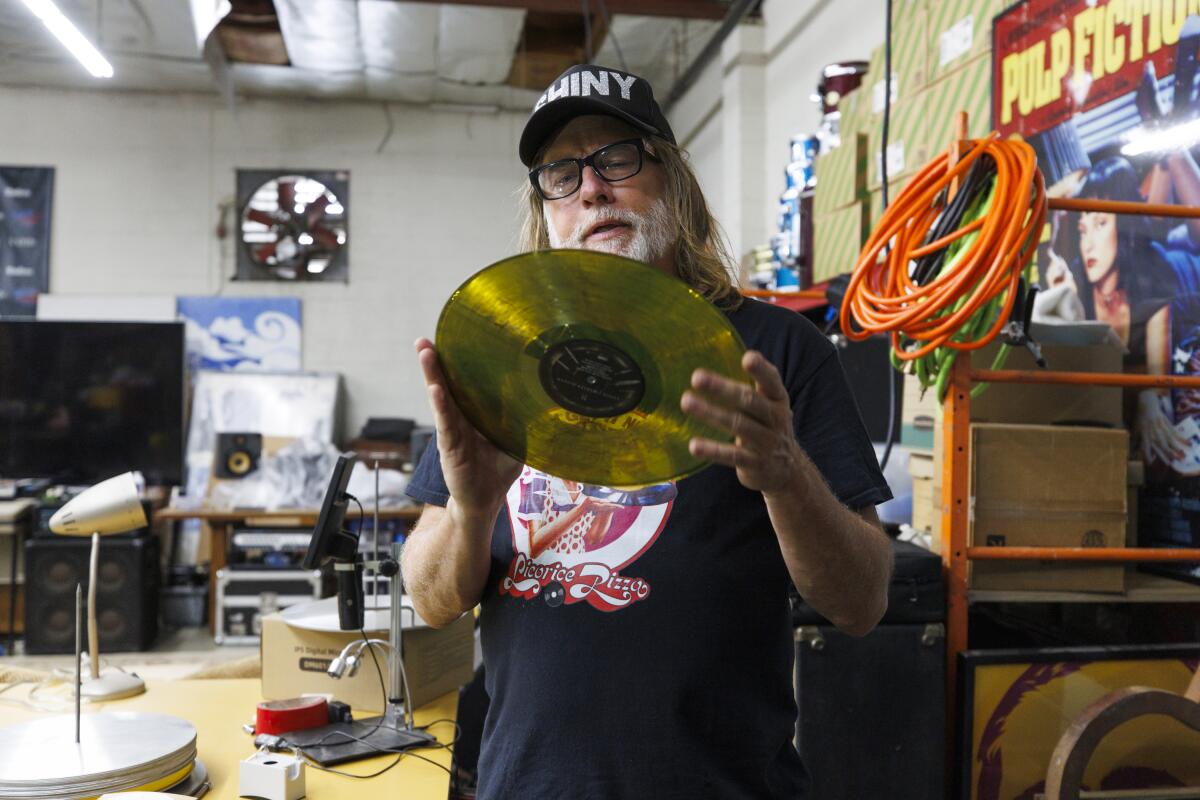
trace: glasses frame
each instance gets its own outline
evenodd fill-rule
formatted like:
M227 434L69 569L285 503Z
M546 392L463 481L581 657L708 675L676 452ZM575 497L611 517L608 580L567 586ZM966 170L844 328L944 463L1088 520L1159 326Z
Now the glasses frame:
M528 174L531 184L542 201L552 201L564 199L573 195L581 189L584 168L590 167L605 182L614 183L626 180L635 176L641 172L648 154L644 140L638 137L613 142L584 157L559 159L532 169ZM595 158L615 146L635 144L638 155L638 164L636 169L630 174L618 179L609 179L595 166ZM555 197L548 197L540 185L538 178L541 173L549 168L573 162L579 166L579 177L575 188L569 193Z

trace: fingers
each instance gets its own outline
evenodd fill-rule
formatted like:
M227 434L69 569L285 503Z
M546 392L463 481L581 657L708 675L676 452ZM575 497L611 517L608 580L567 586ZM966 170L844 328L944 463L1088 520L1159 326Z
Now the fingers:
M458 411L445 388L440 384L428 384L427 393L434 418L434 424L438 439L439 450L443 452L451 452L459 446L461 438L458 433Z
M711 426L728 432L743 440L756 442L763 440L771 435L772 429L766 425L765 421L739 408L729 408L708 402L695 393L688 390L681 399L681 409L694 418Z
M743 356L742 365L754 380L759 391L769 400L777 402L789 402L789 397L778 370L759 351L749 350Z
M736 468L740 466L739 459L739 448L734 444L718 442L702 438L694 438L689 441L689 451L694 457L714 463Z
M692 374L692 387L724 405L740 408L763 422L770 423L774 415L773 407L790 401L777 369L757 351L746 351L741 364L754 381L754 385L719 375L708 370L698 369Z
M417 339L414 344L420 366L427 385L436 383L444 385L445 379L441 369L436 350L432 342L426 338L422 337Z
M427 393L434 418L434 422L439 442L439 449L445 452L454 451L461 443L461 413L449 394L433 342L423 337L416 340L414 344L426 384Z

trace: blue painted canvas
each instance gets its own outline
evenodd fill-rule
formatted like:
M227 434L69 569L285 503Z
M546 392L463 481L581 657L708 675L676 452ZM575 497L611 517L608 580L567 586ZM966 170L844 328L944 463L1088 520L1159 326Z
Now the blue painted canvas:
M178 313L186 327L186 344L189 373L194 376L199 369L224 371L275 372L299 371L302 367L301 300L293 297L179 297L177 304Z

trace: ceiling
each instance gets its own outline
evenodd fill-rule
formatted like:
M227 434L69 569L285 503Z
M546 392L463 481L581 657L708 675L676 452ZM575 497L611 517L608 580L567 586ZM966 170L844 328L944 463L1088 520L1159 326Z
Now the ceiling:
M386 0L56 0L60 8L115 66L113 79L93 79L18 0L0 0L0 84L73 88L202 92L246 96L311 96L438 105L466 109L528 109L543 88L567 66L586 60L589 40L594 62L628 69L649 79L664 98L716 31L731 0L590 0L477 0L480 4Z

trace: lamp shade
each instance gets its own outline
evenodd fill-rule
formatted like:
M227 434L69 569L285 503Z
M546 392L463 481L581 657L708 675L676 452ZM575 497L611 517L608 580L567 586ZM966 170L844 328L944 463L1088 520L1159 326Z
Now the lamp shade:
M56 512L49 521L49 528L56 534L74 536L89 536L96 532L102 535L123 533L145 527L148 523L140 498L138 483L134 472L126 472L98 483L79 494Z

